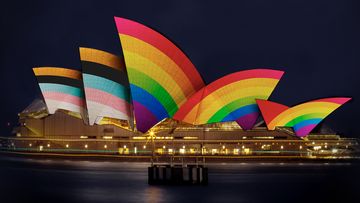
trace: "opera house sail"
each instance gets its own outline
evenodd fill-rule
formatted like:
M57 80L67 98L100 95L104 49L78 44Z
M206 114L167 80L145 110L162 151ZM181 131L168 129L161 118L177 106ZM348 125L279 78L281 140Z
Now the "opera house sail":
M53 67L38 67L33 69L34 73L37 78L39 85L41 91L50 114L54 114L56 110L61 109L79 113L83 119L86 119L86 111L84 94L82 86L82 79L81 72L74 70L65 68Z
M327 98L319 99L303 103L290 108L284 105L269 101L257 99L257 103L261 110L264 119L266 123L269 130L273 130L277 127L292 127L298 137L303 137L307 135L326 117L342 105L352 98L335 97L337 98Z
M95 123L99 124L99 123L103 117L107 117L125 120L130 120L131 116L130 100L129 83L127 77L123 59L107 52L95 49L80 47L80 55L85 96L89 120L89 124L92 125Z
M283 71L272 70L268 69L254 69L252 70L240 71L223 77L213 82L200 90L189 99L175 114L174 119L180 120L195 125L222 122L235 121L245 130L251 129L254 125L259 115L259 111L255 99L268 99L283 75Z
M127 19L115 17L116 26L118 31L125 60L126 68L128 74L133 105L137 129L142 132L146 132L153 126L165 118L172 118L181 105L185 103L190 96L205 86L200 75L188 57L168 39L152 29L141 24Z

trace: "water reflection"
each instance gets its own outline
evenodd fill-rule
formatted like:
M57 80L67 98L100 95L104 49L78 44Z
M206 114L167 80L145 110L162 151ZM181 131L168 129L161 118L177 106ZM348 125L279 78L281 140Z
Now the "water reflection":
M165 191L163 191L160 187L154 186L150 186L146 188L144 194L145 192L145 198L146 202L153 203L155 203L163 201L165 199L162 197L162 193L163 195Z
M266 162L258 163L245 162L233 164L229 163L217 164L208 164L209 170L209 186L148 186L147 181L147 163L125 163L106 161L85 161L50 159L43 160L39 159L31 159L0 157L0 202L117 202L221 202L279 202L335 202L357 202L357 191L359 180L359 164L355 163L270 163Z

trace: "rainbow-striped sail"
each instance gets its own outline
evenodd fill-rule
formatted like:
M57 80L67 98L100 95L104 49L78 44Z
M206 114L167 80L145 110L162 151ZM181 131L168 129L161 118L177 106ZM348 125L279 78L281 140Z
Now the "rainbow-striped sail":
M155 31L141 24L127 19L115 17L115 20L121 43L130 84L130 87L137 129L142 132L145 132L153 126L165 118L172 118L182 104L184 104L190 96L205 86L200 75L192 63L186 55L167 38Z
M325 118L331 113L352 98L340 97L336 97L334 98L326 98L315 100L300 104L290 108L284 105L269 101L263 100L257 100L258 105L269 130L273 130L277 127L293 127L294 130L297 136L302 137L307 135Z
M244 129L251 129L255 123L259 115L259 110L255 99L267 99L271 94L278 83L284 72L282 71L266 69L255 69L251 70L248 70L236 72L223 77L211 83L192 96L179 110L173 118L179 120L195 125L219 122L235 121Z
M129 120L131 116L130 105L130 99L129 84L123 59L107 52L95 49L81 47L79 50L83 73L83 80L86 102L89 120L89 124L99 123L103 117L116 118L116 119Z
M54 114L56 110L61 109L70 111L75 112L80 114L85 121L86 119L86 112L83 88L81 79L82 79L80 71L65 68L53 67L38 67L33 69L35 75L36 75L41 91L50 114Z

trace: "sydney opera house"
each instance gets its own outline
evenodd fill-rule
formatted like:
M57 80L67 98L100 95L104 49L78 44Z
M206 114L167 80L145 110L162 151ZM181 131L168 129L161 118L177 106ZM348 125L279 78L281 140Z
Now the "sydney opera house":
M331 113L351 99L346 97L337 97L318 99L290 107L268 100L284 73L280 70L266 69L241 70L222 77L208 84L205 83L196 68L186 55L171 41L158 32L144 25L127 19L114 17L121 44L123 56L118 56L98 49L79 47L81 67L73 68L49 67L37 67L33 70L43 97L37 99L19 114L19 126L14 129L14 137L2 138L1 145L2 149L33 153L94 154L116 155L129 157L168 156L179 157L228 158L265 157L274 158L279 157L300 158L340 158L349 157L359 149L357 139L343 138L330 130L323 127L323 120Z

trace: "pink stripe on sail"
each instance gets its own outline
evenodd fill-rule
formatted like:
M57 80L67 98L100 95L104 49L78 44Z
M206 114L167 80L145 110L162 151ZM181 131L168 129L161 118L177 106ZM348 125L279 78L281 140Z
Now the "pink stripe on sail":
M329 102L336 103L341 105L345 103L351 99L352 98L344 97L336 97L332 98L326 98L315 100L313 101L320 102Z
M105 105L124 113L128 115L130 115L130 104L126 101L120 98L106 92L93 88L86 87L85 90L85 92L86 100L91 101Z
M84 107L84 100L82 98L68 94L66 94L58 92L43 92L43 95L45 99L49 99L54 100L61 102L65 102L82 107Z

